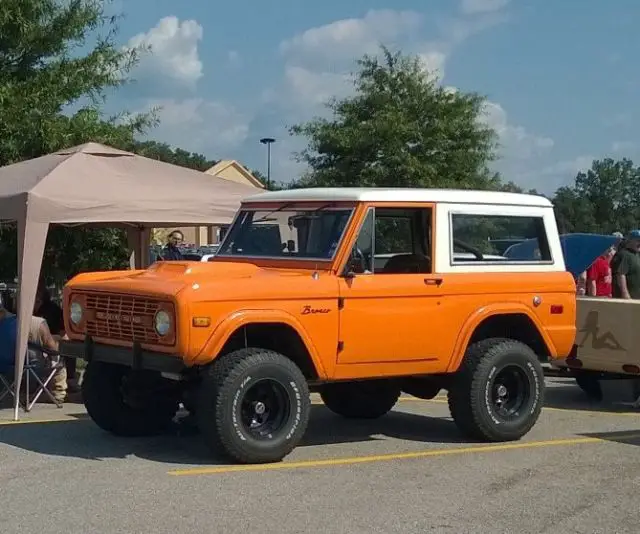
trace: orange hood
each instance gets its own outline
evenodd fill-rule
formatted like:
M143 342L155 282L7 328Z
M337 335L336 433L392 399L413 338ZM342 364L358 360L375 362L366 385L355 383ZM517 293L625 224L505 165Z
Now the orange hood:
M313 277L314 270L299 270L265 269L250 263L173 261L171 262L157 262L146 270L93 273L78 276L68 284L71 290L104 291L104 292L178 298L180 294L188 294L188 301L278 300L301 298L324 298L337 295L338 289L336 278L327 272L318 271L319 277Z

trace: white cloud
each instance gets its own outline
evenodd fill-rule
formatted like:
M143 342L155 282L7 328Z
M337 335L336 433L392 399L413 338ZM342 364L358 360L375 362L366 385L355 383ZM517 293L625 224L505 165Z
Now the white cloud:
M460 8L467 17L458 17L445 23L435 22L440 31L432 40L425 40L423 28L424 15L412 11L370 10L363 17L340 20L304 31L280 43L280 51L286 60L282 86L265 92L265 105L278 108L280 116L291 124L303 122L314 116L326 114L325 102L332 97L346 97L354 90L350 73L355 68L354 61L364 54L378 54L380 43L418 56L426 70L440 80L444 78L447 61L452 52L468 38L505 20L502 10L508 2L504 0L464 1ZM498 130L502 146L503 168L514 161L527 159L552 147L554 142L549 138L535 135L520 126L510 124L503 109L498 104L490 104L487 119ZM291 176L293 168L301 171L305 168L290 162L283 141L273 159L274 169L280 167L283 175ZM302 140L291 140L286 146L299 150L303 145ZM446 87L450 91L456 91L454 87Z
M431 74L440 79L444 78L444 70L447 58L447 56L444 52L435 49L422 52L417 54L426 71Z
M461 12L465 14L472 14L494 12L502 9L506 7L510 0L462 0L460 8Z
M561 160L538 168L533 170L527 169L509 178L523 186L531 188L535 188L540 192L547 194L554 194L557 189L564 186L572 185L578 172L586 170L590 168L595 157L591 155L585 154L574 158Z
M422 22L422 16L418 13L411 11L377 10L371 10L361 18L352 18L339 20L325 25L309 29L281 43L280 49L290 60L301 61L307 64L317 61L331 61L352 60L365 54L374 54L378 51L380 43L390 43L419 28Z
M287 65L285 69L285 83L290 93L286 97L294 100L290 104L306 107L312 112L316 112L332 97L345 97L352 91L352 84L350 75L327 72L318 72L294 65Z
M159 127L150 132L150 137L161 139L171 144L191 151L202 152L211 157L222 158L230 158L230 153L238 149L248 136L249 130L249 118L231 106L225 103L205 100L200 98L192 98L183 100L169 99L155 99L148 102L148 108L162 107L158 113L160 121Z
M498 135L500 140L502 157L521 160L526 160L538 155L542 152L549 150L554 146L554 140L545 136L540 136L532 133L522 126L511 124L509 123L507 113L500 104L493 102L486 102L484 112L484 119L488 125L494 129Z
M203 65L199 55L198 46L203 36L203 27L194 20L180 21L176 16L169 16L160 20L157 25L147 32L136 35L130 39L127 46L131 48L142 45L150 47L150 54L144 54L141 58L136 77L145 76L169 79L182 85L194 87L196 83L203 75Z
M633 142L629 141L614 141L611 146L611 149L614 153L619 154L625 152L630 152L635 151L638 147L638 143Z

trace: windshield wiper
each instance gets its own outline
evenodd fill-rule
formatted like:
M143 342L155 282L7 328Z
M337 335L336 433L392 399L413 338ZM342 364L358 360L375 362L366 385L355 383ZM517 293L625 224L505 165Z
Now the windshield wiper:
M268 213L264 216L259 219L253 220L252 223L262 222L268 220L268 218L274 214L279 212L289 207L294 203L290 202L284 204L275 210L272 211Z
M336 202L335 201L322 206L316 209L311 211L312 214L314 214L320 211L327 209L327 208L335 206Z

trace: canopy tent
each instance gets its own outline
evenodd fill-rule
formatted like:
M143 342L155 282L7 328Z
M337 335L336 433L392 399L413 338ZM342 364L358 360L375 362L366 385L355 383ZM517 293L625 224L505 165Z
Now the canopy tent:
M19 408L18 399L27 344L30 319L32 314L49 224L98 224L106 226L126 225L129 243L135 250L136 267L144 266L148 253L149 229L153 227L227 224L231 221L243 198L256 192L256 188L94 143L89 143L0 168L0 220L18 222L18 334L16 352L16 398L13 417L18 420Z

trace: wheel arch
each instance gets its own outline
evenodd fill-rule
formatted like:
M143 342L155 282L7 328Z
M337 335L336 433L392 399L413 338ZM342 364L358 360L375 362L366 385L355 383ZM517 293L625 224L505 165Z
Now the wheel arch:
M221 355L240 348L248 347L263 348L277 352L287 357L299 366L306 378L311 380L327 378L327 374L322 362L321 358L312 341L302 325L292 316L284 312L260 310L248 310L235 313L226 319L218 326L205 346L198 356L198 363L207 363L214 360Z
M552 341L539 321L525 306L502 306L479 310L468 319L457 342L449 367L447 372L455 372L460 366L468 347L472 344L487 338L505 338L522 342L531 348L538 356L543 361L550 356L555 354L555 348Z

